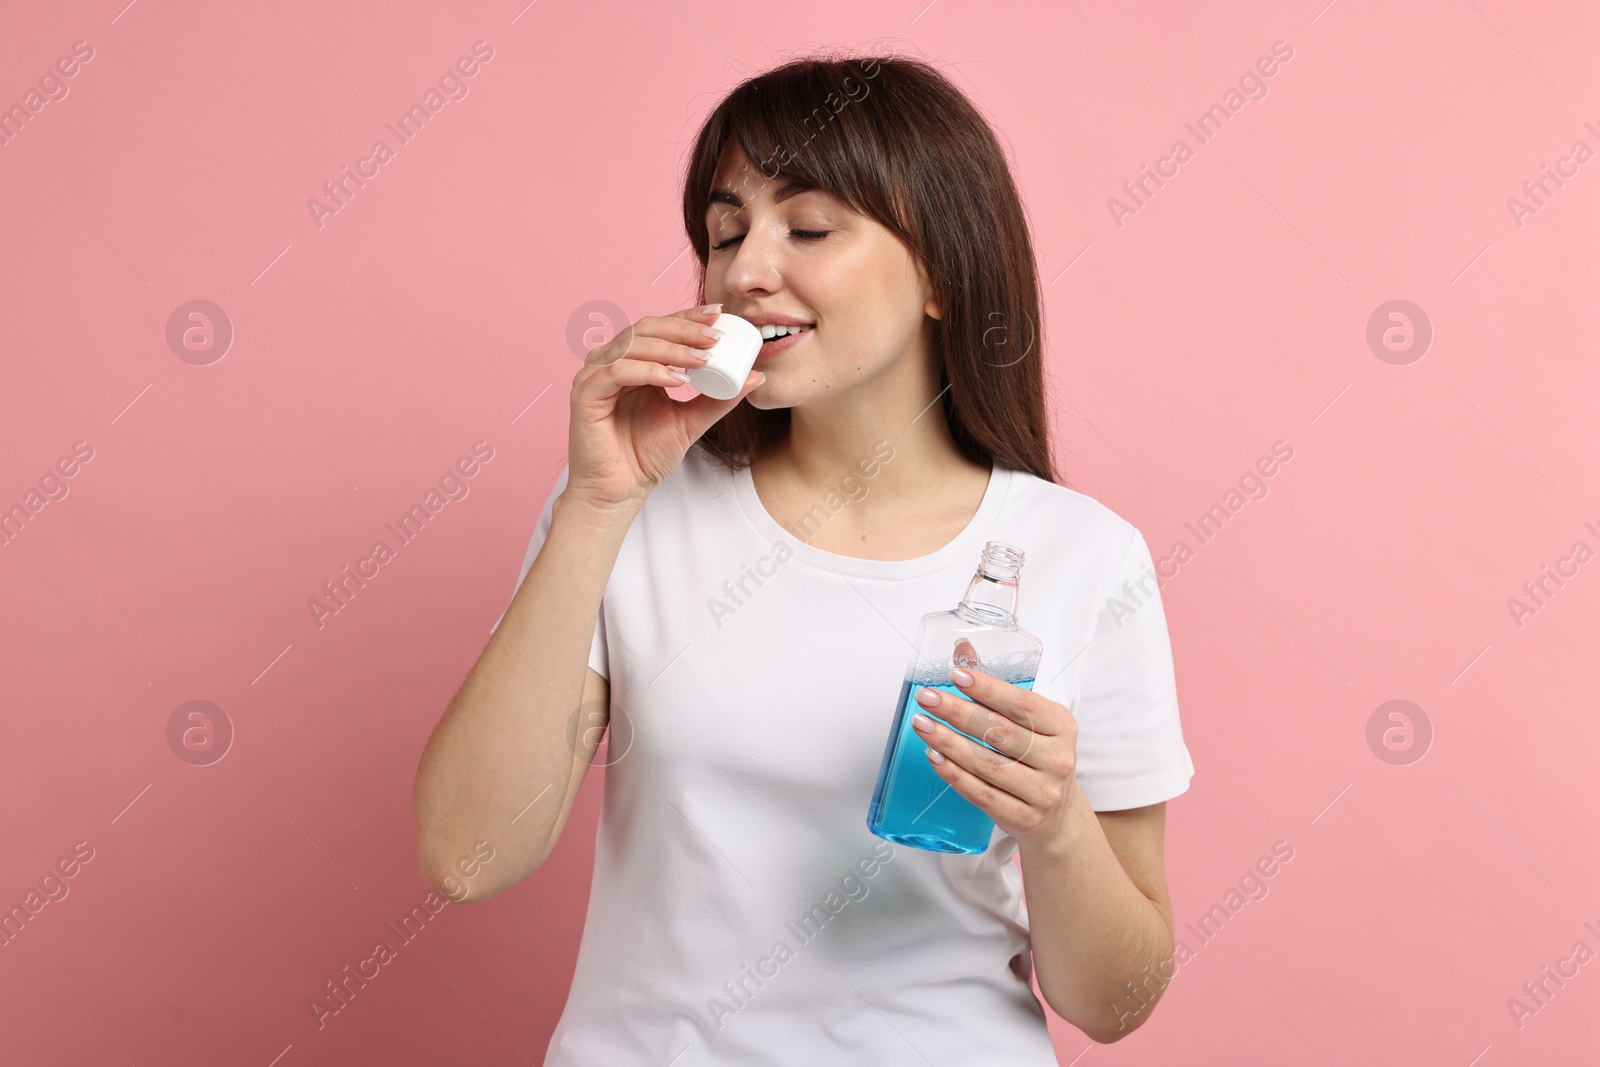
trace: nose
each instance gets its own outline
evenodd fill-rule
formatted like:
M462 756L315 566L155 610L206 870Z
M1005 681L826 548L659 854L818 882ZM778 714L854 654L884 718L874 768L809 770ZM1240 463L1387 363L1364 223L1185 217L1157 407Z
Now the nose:
M714 291L722 296L734 298L775 294L782 286L781 245L769 226L752 225L731 251L720 260L720 270L708 266L707 279L708 299Z

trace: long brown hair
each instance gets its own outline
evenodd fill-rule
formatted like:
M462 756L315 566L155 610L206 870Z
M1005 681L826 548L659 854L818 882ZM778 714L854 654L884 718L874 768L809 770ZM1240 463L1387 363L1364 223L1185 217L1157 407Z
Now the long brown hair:
M683 182L683 212L686 231L698 259L698 289L704 302L711 187L723 149L731 141L759 171L758 181L791 180L825 191L897 234L923 265L943 315L935 325L936 357L942 365L939 402L956 447L974 461L994 460L1054 482L1044 398L1039 290L1029 230L1006 157L986 121L955 85L921 59L833 54L797 59L740 83L711 113L700 130ZM787 432L789 410L758 410L745 400L703 434L707 456L731 468L746 466Z

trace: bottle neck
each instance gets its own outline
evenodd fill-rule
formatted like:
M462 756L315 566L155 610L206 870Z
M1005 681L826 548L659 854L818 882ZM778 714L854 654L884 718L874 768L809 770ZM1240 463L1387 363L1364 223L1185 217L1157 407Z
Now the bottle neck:
M958 615L972 622L1009 629L1017 626L1018 579L1014 576L1008 578L990 576L981 566L968 585L965 595L955 611Z

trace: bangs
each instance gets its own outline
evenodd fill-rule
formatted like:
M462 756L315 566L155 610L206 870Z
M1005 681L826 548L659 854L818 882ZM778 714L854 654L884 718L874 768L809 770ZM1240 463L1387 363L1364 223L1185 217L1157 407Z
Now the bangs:
M732 177L732 191L747 203L753 191L771 183L794 183L802 190L819 190L833 195L854 210L904 235L905 220L893 217L886 164L895 156L870 112L871 77L878 72L874 62L860 61L850 66L804 65L770 74L761 84L749 83L730 93L709 119L687 175L686 193L694 189L693 218L686 218L698 248L703 247L706 214L714 202L712 185L723 151L731 149L743 155L747 164Z

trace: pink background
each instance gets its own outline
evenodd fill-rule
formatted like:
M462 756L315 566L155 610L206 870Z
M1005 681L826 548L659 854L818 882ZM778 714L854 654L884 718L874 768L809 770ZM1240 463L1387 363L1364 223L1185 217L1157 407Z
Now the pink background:
M1595 640L1600 631L1600 562L1590 561L1519 627L1507 602L1581 540L1600 550L1596 287L1600 161L1591 161L1519 226L1506 202L1600 128L1595 7L1578 3L1208 3L1130 12L1124 4L806 4L801 12L730 3L351 5L111 1L10 10L0 41L0 104L16 102L81 39L94 55L1 151L0 506L18 504L80 440L94 455L0 552L3 600L0 906L10 909L80 840L94 855L0 955L0 1033L7 1063L538 1063L562 1006L582 927L602 771L593 772L555 856L534 876L488 905L447 908L320 1032L307 1002L430 892L415 869L409 792L421 747L507 602L541 501L564 459L569 316L590 299L614 300L634 319L693 302L677 184L697 122L738 79L816 45L872 47L934 57L1000 129L1036 229L1058 456L1067 481L1136 523L1159 559L1181 538L1196 552L1164 586L1186 734L1198 774L1169 811L1168 863L1180 936L1196 951L1145 1028L1107 1047L1052 1019L1061 1063L1574 1064L1600 1041L1600 961L1589 963L1519 1028L1506 1001L1600 926ZM305 604L482 439L494 457L349 605L318 628ZM494 57L343 209L317 226L306 204L479 39ZM191 767L168 744L173 711L196 698L220 705L237 735L223 760ZM196 367L168 348L168 317L196 298L221 306L235 334L223 359ZM1374 709L1399 698L1419 706L1434 731L1425 759L1395 766L1366 741ZM1208 945L1183 934L1278 840L1295 855ZM1208 145L1184 129L1281 39L1294 53ZM1185 530L1281 439L1294 454L1206 545ZM1366 342L1368 318L1395 298L1421 306L1433 343L1386 363ZM1182 136L1196 155L1119 227L1106 204Z

